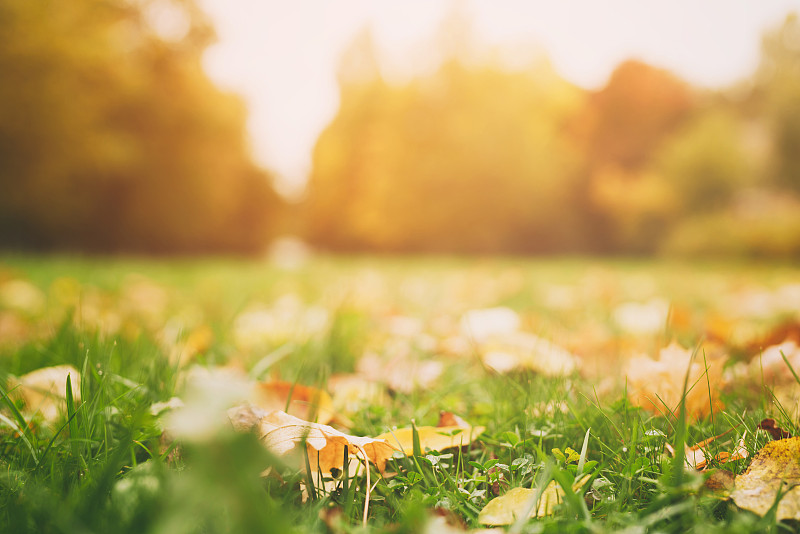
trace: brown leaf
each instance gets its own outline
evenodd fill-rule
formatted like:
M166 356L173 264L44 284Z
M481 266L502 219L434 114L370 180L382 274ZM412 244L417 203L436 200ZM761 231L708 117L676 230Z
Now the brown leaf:
M451 426L463 428L470 428L470 426L465 420L451 412L445 411L441 411L440 414L439 422L437 423L437 427L444 427Z
M800 438L794 437L767 443L756 455L745 473L735 478L735 489L730 495L737 506L763 516L771 508L779 491L784 493L777 510L777 520L800 520L800 463Z
M775 420L771 418L766 418L761 421L756 428L763 430L767 432L772 436L773 440L778 440L792 437L790 433L777 426Z

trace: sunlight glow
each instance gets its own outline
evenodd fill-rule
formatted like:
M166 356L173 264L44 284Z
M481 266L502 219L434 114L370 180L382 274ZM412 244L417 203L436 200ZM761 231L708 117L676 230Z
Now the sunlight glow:
M206 52L205 66L210 75L225 88L243 95L250 111L249 127L255 159L276 173L286 188L302 186L310 167L310 155L317 137L337 111L338 97L335 75L339 55L360 29L370 26L381 55L385 78L395 82L436 67L429 44L444 15L456 5L451 1L414 0L398 3L352 0L324 1L202 0L201 4L212 20L220 40ZM587 89L601 87L615 66L629 57L671 70L694 85L719 88L748 77L756 66L762 31L778 23L790 10L800 10L800 0L773 0L754 2L739 0L644 2L633 0L570 0L557 2L510 0L467 0L461 5L471 17L472 31L486 54L492 48L504 63L521 66L539 50L547 54L557 71L568 80Z

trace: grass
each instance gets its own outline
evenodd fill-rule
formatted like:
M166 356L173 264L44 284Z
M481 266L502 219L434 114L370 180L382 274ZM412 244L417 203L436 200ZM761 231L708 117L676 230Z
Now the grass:
M703 264L589 260L317 258L297 271L283 271L265 262L222 260L176 261L19 257L0 260L0 298L4 281L22 278L41 291L39 301L0 300L0 322L15 326L0 342L0 384L38 368L68 363L80 371L80 384L66 382L64 412L52 425L27 412L11 391L4 389L0 422L0 530L13 533L378 532L438 532L446 522L455 531L481 528L477 515L490 500L516 486L542 491L554 479L565 489L564 501L552 515L507 526L511 532L794 532L796 525L746 512L702 485L707 474L683 469L683 447L730 430L729 436L708 446L714 455L744 436L751 455L770 438L754 430L763 417L773 417L794 436L798 428L794 408L775 405L763 389L735 385L724 392L725 410L697 421L645 411L628 400L621 368L627 355L641 351L651 355L675 338L686 346L699 346L721 322L729 336L721 348L735 357L744 357L744 340L757 338L797 312L779 305L767 315L731 309L741 295L774 294L799 278L793 265ZM365 353L378 353L388 363L396 352L417 361L444 360L447 366L434 386L383 389L348 412L351 434L373 436L397 427L436 425L440 411L451 411L487 429L468 449L439 451L419 450L388 462L392 477L382 477L373 466L365 527L366 478L363 467L352 476L344 457L341 476L304 499L309 477L287 459L273 456L253 434L230 432L223 423L209 437L177 440L165 433L166 421L152 407L184 393L184 368L235 365L266 378L278 373L285 381L325 388L338 374L354 372ZM549 377L527 370L497 373L482 364L476 353L441 359L442 346L454 320L469 309L508 305L520 313L524 329L570 347L586 364L568 376ZM672 316L663 329L648 335L626 334L613 320L613 310L626 301L644 301L666 297L683 317ZM275 311L269 331L246 332L244 317L259 318L264 309ZM747 460L713 466L740 474ZM209 390L203 402L224 401L224 392ZM667 443L679 452L674 459L664 452ZM573 492L572 485L586 474L590 478ZM600 383L607 376L616 379L609 388ZM314 313L326 316L320 327Z

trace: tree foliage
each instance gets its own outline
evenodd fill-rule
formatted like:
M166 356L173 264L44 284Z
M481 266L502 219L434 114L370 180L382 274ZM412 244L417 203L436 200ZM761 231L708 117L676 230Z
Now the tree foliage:
M618 253L651 254L664 251L697 254L721 239L718 222L742 220L779 234L774 244L763 250L748 232L727 232L730 243L712 248L740 254L794 255L800 238L793 225L769 223L770 213L790 211L798 202L800 162L796 148L800 143L800 24L794 16L764 38L762 64L747 90L703 92L665 70L631 59L618 66L602 89L583 91L562 80L543 57L522 71L512 71L490 61L476 60L467 25L457 12L442 24L432 55L444 58L438 70L401 84L386 82L369 34L363 32L343 57L339 77L341 100L340 112L317 140L306 208L307 235L313 243L329 249L395 252Z
M580 92L559 78L545 61L528 72L506 72L488 65L472 68L452 57L437 72L399 87L384 83L376 67L357 69L352 64L370 65L363 58L374 57L369 39L359 41L343 59L340 79L342 98L340 113L320 137L314 155L314 169L311 179L309 236L317 243L343 250L367 248L380 251L499 252L554 252L575 241L576 217L560 208L569 203L579 156L562 135L567 119L580 103ZM358 72L356 79L344 74Z
M113 251L151 252L254 251L264 244L277 200L266 175L251 163L244 131L246 111L240 100L217 89L201 70L201 53L214 37L209 24L191 0L88 0L54 3L43 0L9 0L0 4L0 69L6 82L0 85L0 184L5 193L0 200L0 242L1 246Z

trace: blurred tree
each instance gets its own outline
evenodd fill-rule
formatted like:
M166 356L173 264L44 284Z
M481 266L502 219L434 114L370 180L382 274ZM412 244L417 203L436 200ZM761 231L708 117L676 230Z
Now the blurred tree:
M662 142L690 115L695 104L689 85L666 71L632 59L617 67L604 87L587 98L585 105L571 125L572 136L586 155L581 187L574 201L584 215L586 232L594 252L652 252L674 208L675 201L667 185L647 169Z
M713 108L695 116L664 144L654 162L656 168L675 191L684 214L693 214L718 210L729 205L738 191L745 187L754 185L755 179L744 147L742 121L719 104Z
M255 251L263 246L279 203L266 175L251 163L244 133L245 110L238 98L221 93L203 73L200 63L202 50L214 39L210 26L191 0L84 0L55 4L41 0L6 0L0 4L0 69L5 80L0 86L0 185L5 193L0 199L0 246L115 251L158 252Z
M779 28L765 34L762 41L761 63L755 77L755 96L763 107L762 112L772 134L773 140L772 175L775 184L800 193L800 111L800 20L796 14L790 14Z
M693 108L693 97L689 85L666 71L635 60L628 60L615 69L606 85L587 99L586 106L575 128L585 144L591 164L597 168L609 163L632 171L644 167L663 138L679 125Z
M560 79L545 61L525 72L511 73L489 65L471 66L452 56L431 76L417 78L404 86L390 86L383 81L375 62L363 62L360 58L375 58L370 40L361 37L343 57L340 73L341 105L338 115L317 141L309 190L309 238L323 247L348 250L466 252L553 252L573 249L580 236L576 214L568 209L578 157L562 132L567 118L580 104L581 92ZM373 64L370 76L348 77L354 61Z

